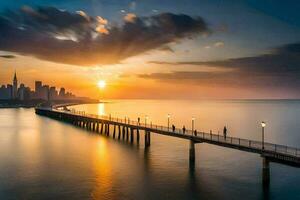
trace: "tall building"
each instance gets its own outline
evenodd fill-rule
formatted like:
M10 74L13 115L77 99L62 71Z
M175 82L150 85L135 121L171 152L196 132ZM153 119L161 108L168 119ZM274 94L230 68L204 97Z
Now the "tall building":
M56 88L57 87L52 86L54 87L50 87L49 92L49 98L50 100L54 100L57 99L58 94Z
M13 97L13 86L11 84L7 84L7 88L9 99L12 99Z
M0 88L0 99L3 100L11 100L13 97L13 86L11 84L7 84L7 86L3 85Z
M49 100L49 85L44 85L42 86L41 99L45 100Z
M42 99L42 82L40 81L35 81L35 98L38 99Z
M2 100L6 100L11 99L11 93L10 88L9 88L4 85L2 85L0 89L0 99Z
M25 87L25 84L22 83L18 89L18 99L22 101L26 101L30 99L30 89L29 87Z
M17 99L18 97L18 83L17 79L16 72L15 72L13 80L13 99Z
M59 94L59 98L62 99L66 98L65 97L65 88L60 88Z

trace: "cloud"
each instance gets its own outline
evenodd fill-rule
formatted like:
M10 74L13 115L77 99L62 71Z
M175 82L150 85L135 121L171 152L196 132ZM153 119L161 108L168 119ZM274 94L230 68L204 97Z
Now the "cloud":
M273 49L268 53L250 57L244 57L215 61L201 62L203 61L193 62L172 62L150 61L149 64L166 65L178 65L182 66L191 65L202 67L211 67L215 69L207 72L199 71L178 71L167 73L161 73L145 74L139 75L139 77L164 81L190 81L196 84L205 84L210 83L222 85L229 85L234 86L238 85L257 86L287 87L295 89L299 89L300 85L300 43L294 43L281 46Z
M174 53L174 51L171 47L167 46L161 46L163 47L159 48L159 50L165 52Z
M109 21L99 16L96 17L96 18L99 24L106 25L107 25L108 22Z
M134 23L137 17L134 13L128 13L124 16L124 20L125 22Z
M80 15L85 18L87 18L85 19L89 21L90 19L90 17L83 11L76 11L76 13Z
M109 30L103 25L99 25L96 29L96 31L102 34L104 34L108 35L109 34Z
M125 59L154 49L158 49L170 43L183 39L192 37L209 31L205 22L200 16L195 18L182 14L162 13L145 17L135 17L134 21L128 20L119 25L115 25L107 26L108 22L103 18L89 16L85 13L81 12L73 13L52 7L39 7L35 9L28 7L23 8L18 11L6 11L0 15L0 50L18 53L31 56L50 61L68 64L87 66L102 64L111 64L118 63Z
M0 58L4 58L9 59L16 58L16 56L12 55L0 55Z
M219 42L214 43L214 46L217 47L223 47L224 46L224 42L219 41Z

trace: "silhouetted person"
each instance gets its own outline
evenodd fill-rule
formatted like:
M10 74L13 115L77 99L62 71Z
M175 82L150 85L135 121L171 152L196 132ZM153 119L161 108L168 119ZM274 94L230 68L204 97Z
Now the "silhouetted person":
M138 125L140 125L140 117L138 117Z
M172 125L172 131L175 132L175 127L176 126Z
M182 129L183 130L183 134L185 134L186 129L184 125Z
M197 130L194 130L194 135L197 136Z
M225 125L223 129L223 134L226 141L227 132L227 129Z

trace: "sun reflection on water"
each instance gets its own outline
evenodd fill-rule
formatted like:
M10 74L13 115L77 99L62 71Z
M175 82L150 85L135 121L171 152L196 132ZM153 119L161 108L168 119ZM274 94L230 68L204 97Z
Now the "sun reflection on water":
M98 115L106 115L105 111L105 107L104 103L99 103L98 106Z
M103 194L108 194L112 195L110 191L111 191L113 183L112 184L113 179L112 175L111 162L107 145L107 141L102 139L99 139L97 143L97 147L94 155L94 159L93 165L95 172L95 183L94 188L91 194L92 198L95 199L101 199L102 196L103 198Z

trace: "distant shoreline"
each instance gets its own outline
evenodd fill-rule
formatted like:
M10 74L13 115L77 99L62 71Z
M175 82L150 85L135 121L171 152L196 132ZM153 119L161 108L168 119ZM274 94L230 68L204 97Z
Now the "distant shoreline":
M97 100L61 100L49 102L43 100L25 101L27 102L17 101L12 101L0 100L0 109L19 108L34 108L38 106L39 105L45 104L46 105L52 105L50 106L61 104L84 104L99 103L99 101Z

